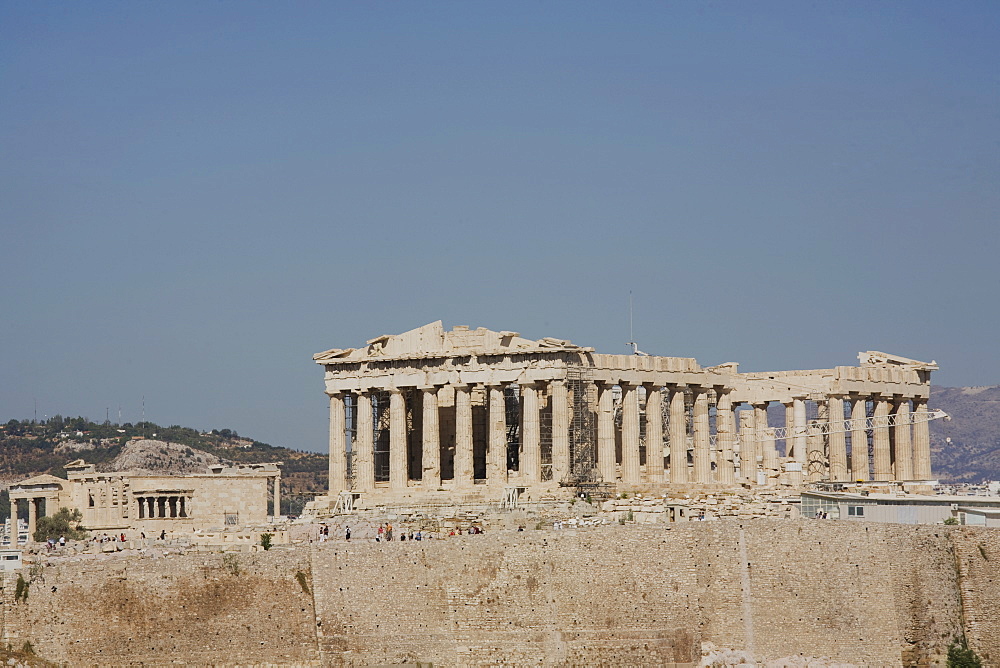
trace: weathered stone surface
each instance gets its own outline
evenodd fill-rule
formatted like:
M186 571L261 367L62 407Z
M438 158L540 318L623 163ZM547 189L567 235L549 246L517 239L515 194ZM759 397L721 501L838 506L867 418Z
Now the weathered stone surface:
M219 555L192 554L156 559L93 559L44 568L45 581L33 583L27 603L12 603L12 581L5 581L2 640L18 647L28 639L42 657L72 665L198 664L365 665L424 661L440 665L692 665L700 660L701 648L729 648L764 661L811 656L842 664L889 666L941 664L952 638L964 629L971 646L992 666L1000 655L1000 591L993 562L1000 559L1000 534L967 527L929 527L757 519L656 526L612 526L550 531L499 532L416 542L337 541L240 556L235 569Z

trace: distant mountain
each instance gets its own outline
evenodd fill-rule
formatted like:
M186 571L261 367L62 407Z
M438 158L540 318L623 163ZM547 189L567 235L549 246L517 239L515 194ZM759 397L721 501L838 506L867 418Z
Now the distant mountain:
M944 482L979 482L985 480L1000 480L1000 386L954 388L933 386L931 390L929 408L943 410L951 416L951 420L934 420L930 424L933 473Z

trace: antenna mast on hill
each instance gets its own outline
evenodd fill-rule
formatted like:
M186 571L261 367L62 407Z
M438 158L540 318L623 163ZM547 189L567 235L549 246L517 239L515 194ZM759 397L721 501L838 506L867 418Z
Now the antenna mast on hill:
M648 354L639 350L634 339L633 324L633 307L632 292L630 289L629 294L629 315L630 337L630 341L626 344L631 347L633 355L648 356Z

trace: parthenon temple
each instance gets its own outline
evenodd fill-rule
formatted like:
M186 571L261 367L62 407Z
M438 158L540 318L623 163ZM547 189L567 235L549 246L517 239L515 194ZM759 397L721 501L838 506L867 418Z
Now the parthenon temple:
M811 482L893 484L914 490L925 489L932 476L928 427L930 374L938 365L875 351L859 353L859 365L815 370L740 373L736 362L702 368L694 358L605 354L556 338L527 339L514 332L457 326L447 332L440 321L400 334L379 336L360 348L332 349L313 356L323 366L330 411L330 498L349 493L357 498L401 499L442 495L499 500L511 488L556 491L598 486L618 492L647 490L662 492L761 486L799 486Z

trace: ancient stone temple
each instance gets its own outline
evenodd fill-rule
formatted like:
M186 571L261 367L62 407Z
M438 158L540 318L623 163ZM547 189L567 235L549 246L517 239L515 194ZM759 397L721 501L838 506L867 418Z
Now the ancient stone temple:
M208 473L181 475L155 475L124 471L98 472L95 465L78 460L65 465L67 479L45 474L12 484L9 491L12 509L19 509L26 504L29 539L34 534L38 518L55 514L62 507L81 511L82 523L88 530L156 534L162 532L187 532L218 527L255 525L267 522L269 499L275 514L280 513L280 463L268 463L209 467Z
M599 486L616 491L705 489L735 486L796 486L806 482L879 482L913 487L931 480L928 420L936 416L927 409L931 373L938 365L873 351L859 354L860 365L818 370L740 373L735 362L704 368L693 358L602 354L559 338L525 339L515 332L458 326L446 332L440 321L400 334L379 336L360 348L332 349L313 356L323 366L330 409L330 493L385 499L440 495L499 498L512 488L554 491ZM785 419L769 423L776 411Z

